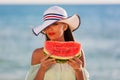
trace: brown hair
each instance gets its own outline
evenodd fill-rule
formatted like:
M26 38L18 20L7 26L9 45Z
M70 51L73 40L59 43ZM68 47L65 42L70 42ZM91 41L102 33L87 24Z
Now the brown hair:
M64 37L65 41L74 41L74 38L71 31L69 27L68 27L66 31L64 31ZM46 42L47 41L51 40L49 38L45 33L46 38Z

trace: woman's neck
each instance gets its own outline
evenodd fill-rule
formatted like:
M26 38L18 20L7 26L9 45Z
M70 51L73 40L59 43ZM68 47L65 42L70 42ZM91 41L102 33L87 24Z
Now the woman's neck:
M60 38L52 40L50 41L59 41L64 42L65 41L64 37L60 37Z

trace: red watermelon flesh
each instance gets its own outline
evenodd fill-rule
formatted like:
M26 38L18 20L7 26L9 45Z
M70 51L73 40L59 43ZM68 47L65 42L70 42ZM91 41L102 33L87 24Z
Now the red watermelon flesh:
M60 59L64 60L72 58L76 56L80 56L81 46L81 44L77 42L70 41L66 42L52 41L46 41L44 47L44 52L47 54L51 54L51 57L56 59Z

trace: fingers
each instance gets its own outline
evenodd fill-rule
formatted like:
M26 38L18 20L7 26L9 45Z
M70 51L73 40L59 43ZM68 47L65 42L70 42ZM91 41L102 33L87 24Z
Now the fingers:
M69 60L69 61L74 63L81 64L82 64L82 61L78 58L74 57L76 58L70 59Z
M82 61L78 58L72 58L74 59L69 59L69 61L67 63L73 67L75 69L80 69L82 65Z
M75 63L76 63L76 61L72 59L69 59L70 62Z
M74 58L74 59L78 64L82 64L82 61L78 58Z
M56 62L55 59L48 59L44 62L50 64L52 63L55 63Z
M47 55L47 56L43 58L40 62L42 62L49 58L50 56L51 55Z
M49 59L45 61L45 63L48 67L49 66L56 63L55 59Z
M52 64L56 62L55 59L50 59L50 57L49 59L50 55L47 55L47 56L43 58L40 62L46 64L44 65L51 64Z
M72 59L69 59L68 64L72 66L73 67L75 67L77 65L78 67L78 64L76 63L77 62Z
M41 67L45 70L46 70L54 64L56 63L55 59L53 59L49 58L49 55L48 55L42 59L41 62Z

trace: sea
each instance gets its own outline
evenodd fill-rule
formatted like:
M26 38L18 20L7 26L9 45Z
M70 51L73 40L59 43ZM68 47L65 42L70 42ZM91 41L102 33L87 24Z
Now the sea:
M86 64L86 68L88 71L90 76L90 80L120 80L120 5L118 4L79 4L74 5L58 4L53 4L47 5L49 4L39 5L28 5L24 4L20 5L14 5L10 4L12 5L0 5L0 80L25 80L26 75L30 67L31 61L32 52L37 48L42 47L44 44L45 38L43 34L38 35L40 36L35 36L32 32L32 28L41 25L43 22L42 17L45 10L50 7L56 5L60 6L64 8L65 8L68 13L68 16L73 16L71 15L77 14L79 15L81 20L81 24L79 28L75 31L73 33L75 40L81 43L85 54Z

